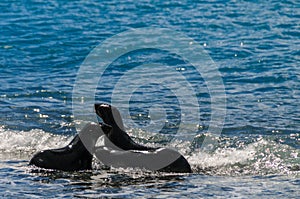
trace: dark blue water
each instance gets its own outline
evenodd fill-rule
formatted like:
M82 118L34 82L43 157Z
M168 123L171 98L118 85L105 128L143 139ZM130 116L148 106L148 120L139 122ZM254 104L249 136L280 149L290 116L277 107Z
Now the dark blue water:
M297 0L287 1L234 1L218 0L206 2L190 1L102 1L84 0L72 1L4 0L0 2L0 126L0 166L0 196L4 198L97 198L101 197L132 198L175 197L204 198L208 197L219 198L229 197L246 198L295 198L299 197L300 146L299 118L300 91L299 71L300 57L300 4ZM210 89L202 74L197 73L190 63L173 53L158 49L144 49L128 53L118 58L107 68L100 81L95 83L97 87L94 98L89 99L83 98L82 101L97 101L111 103L119 79L145 64L151 64L153 74L160 74L160 69L170 69L166 72L180 71L192 87L199 106L199 120L184 117L182 107L175 91L166 87L162 84L149 83L133 91L130 100L129 114L123 115L130 134L138 141L150 145L161 145L173 147L184 154L193 167L194 174L188 175L160 174L130 169L102 168L100 163L95 159L93 171L69 173L54 171L40 171L27 166L29 158L39 149L63 147L76 132L75 125L78 121L73 111L73 90L80 70L86 58L94 48L110 38L125 31L147 27L154 28L167 28L180 33L192 39L206 51L215 64L222 80L226 97L226 112L221 135L217 136L208 131L214 109ZM198 127L189 137L194 136L189 141L176 139L171 142L163 136L175 138L180 122ZM201 145L206 137L216 140L211 152L203 151ZM122 83L124 89L143 79L137 76L130 81ZM150 115L153 104L164 110L163 114L158 113ZM157 125L163 124L158 132L148 127L152 120ZM162 34L161 41L166 41L170 37ZM94 114L92 108L88 111L90 115Z

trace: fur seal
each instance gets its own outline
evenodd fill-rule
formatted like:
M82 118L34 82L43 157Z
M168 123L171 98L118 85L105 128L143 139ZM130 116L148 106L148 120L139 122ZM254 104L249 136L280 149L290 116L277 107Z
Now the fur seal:
M44 150L37 153L33 156L28 165L35 165L35 166L47 169L53 169L65 171L69 171L88 170L92 169L92 161L93 155L90 155L95 148L91 147L87 150L86 146L94 146L98 138L102 132L110 131L111 128L104 124L100 125L95 123L89 123L83 128L79 134L77 134L69 144L63 148L55 149ZM81 139L86 139L84 140L85 146Z
M126 132L123 123L120 113L117 108L113 106L108 104L101 103L99 104L95 104L95 110L97 115L102 119L104 123L109 125L113 128L109 131L106 131L105 133L107 137L115 146L113 150L107 150L107 148L98 148L95 153L98 158L105 164L114 166L125 167L139 167L144 168L150 170L168 172L172 172L191 173L192 171L190 165L186 159L178 152L174 150L165 148L156 148L143 146L134 142ZM123 150L117 150L115 147L118 147ZM162 165L168 165L161 168L160 166Z
M170 172L191 173L192 171L190 166L186 159L178 152L174 150L165 148L157 148L144 146L134 142L126 132L123 123L120 113L117 108L107 104L95 104L95 111L98 116L101 117L104 123L97 124L95 123L88 123L74 138L67 146L57 149L52 149L41 151L35 154L28 164L47 169L55 169L65 171L69 171L88 170L92 169L92 164L93 152L101 162L108 166L121 167L132 167L143 168L154 171ZM104 146L100 147L94 147L100 135L104 137Z
M102 119L104 123L111 126L113 130L109 131L105 131L108 133L106 135L113 144L118 147L124 150L132 150L149 151L157 149L158 148L154 148L141 145L133 141L131 138L125 131L124 125L121 117L120 113L116 107L106 104L95 104L95 110L97 115Z

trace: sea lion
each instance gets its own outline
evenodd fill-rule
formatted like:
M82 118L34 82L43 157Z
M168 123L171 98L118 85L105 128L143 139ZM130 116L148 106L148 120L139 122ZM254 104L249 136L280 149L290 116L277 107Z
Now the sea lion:
M108 133L106 135L113 144L118 147L124 150L132 150L149 151L157 149L158 148L149 147L141 145L133 141L131 138L125 131L124 125L121 117L120 113L116 107L106 104L95 104L95 110L97 115L102 119L104 123L111 126L113 130L109 131L105 131Z
M187 160L178 152L172 149L162 148L158 148L143 146L133 141L130 137L125 131L124 125L122 120L121 115L117 108L108 104L101 103L99 104L95 104L95 111L98 116L102 119L104 123L109 125L113 128L109 131L104 132L109 140L114 145L113 150L107 149L107 147L98 148L95 153L98 158L105 164L110 165L116 167L138 167L147 169L155 171L172 172L191 173L192 171L190 166ZM112 145L110 144L104 144L107 145ZM120 148L119 150L116 148Z
M120 113L117 108L107 104L95 104L95 110L97 115L102 118L104 123L88 123L74 138L67 146L57 149L52 149L41 151L35 154L28 164L47 169L54 169L66 171L88 170L92 169L92 164L93 152L96 156L104 165L110 166L127 168L125 167L142 168L154 171L173 172L188 173L192 172L190 165L184 157L178 152L172 149L164 148L159 148L144 146L134 142L126 132L123 123ZM95 147L96 142L101 135L104 139L104 146Z
M93 156L91 153L93 152L95 144L97 140L101 135L103 131L110 131L109 125L101 124L101 125L94 123L89 123L81 130L79 134L77 134L69 144L63 148L55 149L44 150L37 153L33 156L29 163L31 165L35 165L35 166L47 169L55 169L65 171L69 171L88 170L92 169L92 160ZM83 141L85 144L84 146Z

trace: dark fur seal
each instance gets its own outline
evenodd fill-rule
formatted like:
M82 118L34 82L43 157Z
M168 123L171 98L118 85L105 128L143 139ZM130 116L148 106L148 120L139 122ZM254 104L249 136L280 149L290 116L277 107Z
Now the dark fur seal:
M55 169L65 171L88 170L92 169L92 160L93 156L89 153L95 149L91 147L89 150L85 146L95 146L96 141L103 131L110 131L107 125L101 125L93 123L89 123L83 128L79 134L75 136L73 140L66 146L62 148L56 149L52 149L41 151L35 154L32 158L29 163L31 165L35 165L35 166L47 169ZM84 139L85 145L83 143L81 139Z
M143 146L134 142L125 131L122 119L120 113L117 108L108 104L95 104L95 110L97 115L102 118L103 122L111 126L112 130L105 133L111 142L116 146L126 151L109 151L102 149L96 151L96 156L109 164L124 167L124 166L139 167L137 166L143 167L147 169L160 171L167 172L172 172L191 173L192 171L190 166L187 160L178 152L170 149L162 148L155 148ZM134 152L129 154L127 150L135 150ZM158 167L162 165L167 165L162 168ZM165 162L166 164L161 163Z
M107 104L95 104L95 109L96 113L105 122L102 124L88 123L77 136L65 147L58 149L52 149L41 151L34 155L28 164L47 169L54 169L66 171L88 170L92 169L92 164L93 152L97 156L100 161L109 166L120 167L131 167L144 168L149 170L167 172L173 172L188 173L192 172L190 165L184 157L178 152L174 150L165 148L156 148L144 146L134 142L126 132L123 123L121 116L117 108ZM104 133L105 143L103 147L95 148L96 142L101 135L102 137Z
M148 147L135 143L125 131L124 125L119 111L118 110L118 109L113 106L106 104L95 104L95 110L97 115L102 119L104 123L111 126L112 130L111 131L107 131L108 133L106 134L110 141L116 146L124 150L132 150L149 151L157 149L157 148Z

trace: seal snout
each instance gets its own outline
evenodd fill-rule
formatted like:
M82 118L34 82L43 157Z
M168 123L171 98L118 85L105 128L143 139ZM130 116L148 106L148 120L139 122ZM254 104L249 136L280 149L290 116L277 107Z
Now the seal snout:
M96 104L94 105L95 111L98 116L103 117L106 111L111 109L111 106L108 104L102 103L98 103L100 104Z
M110 105L105 103L97 103L94 105L96 110L98 109L105 108L110 108Z

